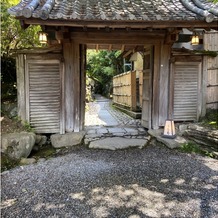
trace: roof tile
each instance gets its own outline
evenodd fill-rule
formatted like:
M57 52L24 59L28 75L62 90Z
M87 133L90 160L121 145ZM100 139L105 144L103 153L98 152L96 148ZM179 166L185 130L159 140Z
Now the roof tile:
M23 16L29 18L33 17L42 19L75 20L93 20L97 21L104 20L111 21L109 20L126 21L139 21L143 20L148 21L187 20L199 20L199 16L203 18L208 22L214 20L218 20L218 4L213 4L205 0L151 0L153 1L145 0L99 0L101 1L95 0L39 0L37 5L34 0L22 0L19 4L13 7L8 10L9 13L18 17ZM26 8L29 4L35 7L27 11Z

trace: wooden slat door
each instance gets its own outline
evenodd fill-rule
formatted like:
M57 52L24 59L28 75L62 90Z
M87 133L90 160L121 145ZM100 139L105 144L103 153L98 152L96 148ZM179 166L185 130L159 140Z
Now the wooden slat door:
M151 127L151 114L152 96L152 81L153 63L153 46L152 46L145 52L144 61L143 79L143 83L142 92L143 90L142 97L142 113L141 124L146 128L150 129Z
M36 133L61 133L61 101L62 97L61 86L61 80L60 67L61 65L59 60L38 60L40 61L32 60L28 60L26 66L26 80L27 100L26 98L27 106L27 120L34 129Z
M198 108L201 108L200 103L201 105L201 101L199 100L200 90L200 80L201 64L198 62L175 62L174 65L174 96L173 100L174 118L175 121L194 121L198 120L199 113Z

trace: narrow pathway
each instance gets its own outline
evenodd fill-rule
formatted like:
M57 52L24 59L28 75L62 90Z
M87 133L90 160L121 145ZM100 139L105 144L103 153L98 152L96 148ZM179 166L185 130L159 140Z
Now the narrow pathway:
M135 119L118 110L113 107L110 99L105 98L100 95L95 95L95 101L87 104L87 110L85 116L85 126L87 133L85 139L85 144L89 144L92 141L103 139L110 137L121 137L125 138L144 139L148 139L147 135L147 131L142 127L139 119Z
M95 95L95 101L93 102L89 102L87 105L87 110L85 116L85 126L88 128L95 128L98 126L116 126L119 124L117 120L109 113L109 109L111 101L112 100L107 99L100 95Z

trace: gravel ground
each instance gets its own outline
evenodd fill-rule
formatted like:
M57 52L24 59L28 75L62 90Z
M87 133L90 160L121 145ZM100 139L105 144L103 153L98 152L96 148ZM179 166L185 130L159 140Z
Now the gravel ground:
M149 146L143 149L131 149L119 151L92 150L82 147L78 147L73 149L67 154L43 162L28 166L15 168L2 174L2 208L1 213L2 217L29 217L45 217L88 218L117 217L121 218L162 217L186 217L213 218L218 217L218 192L217 188L218 180L218 160L213 159L192 154L186 154L160 146Z

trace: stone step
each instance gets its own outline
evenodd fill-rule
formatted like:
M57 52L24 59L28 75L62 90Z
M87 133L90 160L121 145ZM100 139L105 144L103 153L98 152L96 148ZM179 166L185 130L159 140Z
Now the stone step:
M147 145L148 141L147 139L131 139L119 137L113 137L111 138L107 138L101 139L94 141L90 142L89 147L89 148L102 149L113 150L124 149L132 147L142 148Z

